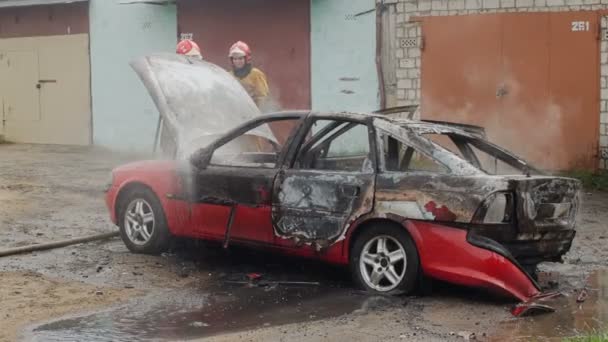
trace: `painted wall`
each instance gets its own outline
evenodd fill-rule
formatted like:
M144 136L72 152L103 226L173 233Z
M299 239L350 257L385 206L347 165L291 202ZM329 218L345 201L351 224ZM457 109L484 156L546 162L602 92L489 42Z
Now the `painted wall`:
M56 36L85 33L89 33L88 12L88 4L85 2L60 4L45 6L12 7L4 8L0 8L0 38L32 37L37 36Z
M375 0L311 0L311 30L312 106L313 110L362 111L375 110L379 108L378 83L375 62Z
M121 5L118 0L90 0L90 23L93 130L94 144L119 150L138 151L152 151L158 116L158 112L144 87L128 64L133 59L149 53L160 52L174 52L177 39L176 9L174 5L151 5L141 4Z

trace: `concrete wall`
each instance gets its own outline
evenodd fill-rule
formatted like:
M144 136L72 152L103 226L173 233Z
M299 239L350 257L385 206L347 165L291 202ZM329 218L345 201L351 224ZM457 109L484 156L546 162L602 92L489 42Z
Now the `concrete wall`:
M375 0L311 0L311 54L312 106L313 110L337 110L364 111L375 110L379 108L378 92L378 84L375 63L375 11L367 12L375 8Z
M396 7L397 16L395 29L396 31L397 47L394 51L398 60L397 77L397 96L399 105L414 104L420 104L421 97L420 84L421 50L422 34L419 22L411 20L411 17L457 15L489 13L522 12L563 11L598 10L607 10L608 6L605 0L398 0ZM605 16L602 20L601 65L601 78L600 115L599 168L608 168L608 42L605 34L608 29L608 20Z
M158 117L158 112L144 87L128 64L132 59L149 53L160 52L174 52L177 39L176 9L174 5L167 6L139 4L121 5L118 0L90 0L90 18L91 80L93 123L93 144L115 149L134 151L151 151Z

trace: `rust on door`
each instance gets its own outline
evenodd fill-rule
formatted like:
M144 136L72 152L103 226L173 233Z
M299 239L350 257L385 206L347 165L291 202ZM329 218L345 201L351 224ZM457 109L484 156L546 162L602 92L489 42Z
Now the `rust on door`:
M579 168L594 169L597 165L597 147L599 136L599 56L597 36L597 16L595 12L565 12L561 13L527 13L478 15L423 18L423 29L425 48L422 53L422 116L429 118L478 124L486 127L490 139L506 147L543 168L553 170Z
M491 138L541 167L552 169L559 168L558 155L562 155L563 150L553 148L559 146L562 135L559 111L550 99L550 75L549 71L550 59L549 39L550 17L549 13L526 13L517 15L501 15L501 36L497 37L501 44L501 82L494 87L498 118L496 126L492 127ZM539 134L540 127L544 130Z
M501 82L501 43L498 38L501 34L500 15L473 15L466 16L432 17L424 18L423 31L425 42L422 57L421 83L423 117L428 118L467 122L482 125L487 123L486 121L497 118L496 109L495 86Z

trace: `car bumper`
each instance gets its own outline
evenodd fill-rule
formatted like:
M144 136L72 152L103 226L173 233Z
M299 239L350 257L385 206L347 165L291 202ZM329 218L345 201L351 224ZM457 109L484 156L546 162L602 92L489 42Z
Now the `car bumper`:
M415 241L419 254L421 268L426 275L437 279L461 285L484 288L500 294L515 298L524 302L536 297L541 293L540 288L534 280L510 254L503 246L490 239L472 234L465 229L461 229L425 221L407 221L406 227Z
M565 229L561 227L549 227L540 232L530 233L515 233L522 229L506 225L501 227L483 226L472 227L470 231L475 234L481 236L494 240L503 245L518 262L525 265L535 265L541 262L560 262L562 256L569 251L576 232L573 228Z

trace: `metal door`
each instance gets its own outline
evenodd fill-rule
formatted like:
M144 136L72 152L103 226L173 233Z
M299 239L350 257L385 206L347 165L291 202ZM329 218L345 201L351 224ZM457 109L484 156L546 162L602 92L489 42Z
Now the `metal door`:
M6 66L4 93L4 116L3 121L7 140L21 141L24 138L18 134L18 127L25 125L30 125L37 121L40 121L40 105L39 90L37 86L39 79L38 56L36 52L32 50L17 50L15 51L7 51L2 61Z
M0 51L4 51L0 63L5 71L0 81L4 106L4 136L9 141L25 143L89 145L91 137L90 72L87 34L75 34L73 35L0 39Z
M469 123L485 126L490 139L508 148L542 168L554 170L576 168L596 168L599 116L599 72L597 31L597 15L593 12L566 12L562 13L534 13L500 14L425 18L423 22L425 45L422 55L422 117Z
M299 146L298 156L291 167L281 171L275 180L272 217L276 236L285 239L291 238L298 242L312 243L316 248L323 248L338 240L354 220L372 210L375 185L375 157L372 131L370 127L362 123L356 123L340 120L322 120L332 122L322 127L317 131L311 128L305 142Z
M378 79L375 61L376 45L376 36L375 27L376 23L375 0L311 0L311 41L313 42L311 54L312 63L312 103L314 111L374 111L380 107L378 93Z
M562 136L554 136L553 140L562 152L556 156L559 168L577 168L592 169L597 168L598 163L600 95L599 26L599 15L593 12L550 13L550 59L548 66L550 77L549 81L550 89L550 102L553 106L554 115L558 117Z
M177 2L178 18L178 31L182 34L192 34L192 38L201 45L202 52L205 59L229 69L228 51L232 43L240 40L248 43L253 50L253 64L265 72L268 78L272 98L284 109L310 109L310 0L241 0L227 1L205 0L183 0Z

